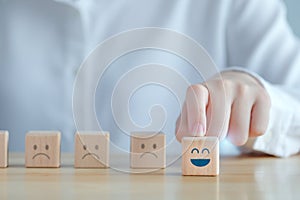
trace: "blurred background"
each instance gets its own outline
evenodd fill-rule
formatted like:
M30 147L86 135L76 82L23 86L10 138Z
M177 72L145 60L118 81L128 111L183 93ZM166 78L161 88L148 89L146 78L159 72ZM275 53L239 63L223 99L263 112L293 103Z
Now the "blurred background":
M294 0L284 0L287 6L288 12L288 19L295 33L300 37L300 20L299 22L300 16L300 1Z
M5 91L6 95L0 95L0 100L2 108L0 104L0 129L7 129L13 133L10 137L10 150L16 151L23 151L25 134L24 130L18 129L10 130L9 127L15 127L15 121L18 122L19 127L26 127L26 130L43 130L48 128L60 130L64 133L73 133L71 134L63 134L63 141L69 141L62 144L63 150L72 150L73 146L73 134L75 130L73 126L72 109L69 101L73 91L68 88L73 88L73 81L83 57L79 56L75 58L71 55L83 55L94 43L88 44L86 49L81 47L84 43L84 35L81 31L80 19L80 13L65 5L57 8L53 2L63 2L67 0L46 1L32 0L23 1L21 0L0 0L0 2L8 2L12 5L16 2L23 6L16 6L15 12L11 12L0 5L0 14L7 13L11 14L13 20L6 24L13 34L7 34L7 39L1 40L1 34L6 35L4 30L0 25L0 46L10 43L20 47L14 53L12 49L7 48L7 51L0 53L0 64L7 61L8 66L20 66L17 71L17 68L3 67L3 70L7 70L7 74L14 74L14 79L11 78L1 71L0 82L0 91ZM189 64L177 59L173 55L162 52L152 52L152 57L147 54L136 55L141 52L137 52L125 56L135 62L128 62L121 58L110 67L112 69L120 64L125 71L125 66L135 66L147 62L163 63L161 58L171 61L163 64L175 67L181 69L189 68ZM287 18L295 34L300 38L300 0L282 0L287 5ZM99 28L95 31L101 33L99 38L105 38L119 32L127 24L123 22L121 27L114 27L106 23L105 28L109 29L104 33L102 33L102 26L98 26ZM149 106L145 106L134 103L129 106L140 107L132 112L133 116L139 116L144 113L147 113ZM45 24L43 20L35 16L35 14L48 16L50 25L45 28L38 29L30 24ZM108 130L111 121L108 112L97 112L101 114L97 117L103 121L108 125L103 130ZM112 73L115 77L107 77L107 82L111 83L123 74L121 70L117 72L122 74ZM53 54L48 54L48 52L38 48L39 44L43 44L44 49L57 49ZM24 18L29 24L22 23L24 14L28 14L34 21ZM97 101L103 100L103 95L108 93L97 92ZM176 106L176 101L172 102L168 101L169 111ZM14 54L23 55L17 59L9 59L6 54L16 56ZM105 91L114 85L102 84L103 88L98 89ZM140 123L149 119L139 117L133 120ZM174 126L177 115L171 115L173 122L172 127L168 127L168 131ZM154 86L144 88L147 94L150 94ZM194 77L194 72L186 72L193 77L193 80L200 80L199 77ZM135 93L136 99L145 97L140 93ZM17 102L11 100L20 100L24 105L19 107ZM28 70L33 79L31 79L24 75ZM63 35L69 37L58 37L57 33L64 33ZM181 28L180 24L172 23L174 27ZM36 12L25 12L34 8L38 11ZM30 63L29 60L34 63L24 67L24 63ZM0 24L5 21L5 17L0 18ZM109 4L108 1L102 0L103 4ZM27 46L31 48L32 52L28 52ZM20 29L26 30L25 33L18 31ZM46 64L49 68L40 68ZM70 2L79 2L81 1L70 0ZM61 14L53 15L54 11ZM147 7L149 13L154 13ZM156 95L166 99L163 95ZM100 111L102 107L95 107ZM123 1L114 1L118 4ZM43 43L46 39L47 46ZM198 8L194 12L199 13ZM140 19L136 18L137 24ZM67 67L61 68L62 64ZM8 117L4 114L9 112ZM31 45L20 45L27 43ZM21 91L15 93L10 91ZM267 11L263 9L263 14ZM45 78L45 74L50 75ZM46 90L45 86L50 86ZM268 0L271 2L276 0ZM15 31L14 27L18 27ZM46 109L44 105L48 105ZM93 27L98 27L93 24ZM31 41L34 41L33 46Z

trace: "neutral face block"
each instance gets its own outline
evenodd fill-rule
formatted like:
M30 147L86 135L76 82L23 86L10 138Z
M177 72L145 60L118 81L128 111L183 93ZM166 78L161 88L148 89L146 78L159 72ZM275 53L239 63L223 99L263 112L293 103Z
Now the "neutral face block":
M8 163L8 143L9 135L8 131L0 131L0 168L4 168L7 167Z
M131 136L131 152L130 156L131 162L131 168L152 168L157 169L166 167L166 138L165 134L161 133L149 132L143 132L139 133L132 133Z
M105 168L109 167L109 143L110 139L109 134L108 132L77 132L75 135L75 154L74 161L75 159L74 167L77 168Z
M26 134L25 157L25 167L44 168L56 168L60 166L60 149L61 133L57 131L33 131Z
M184 137L182 140L182 175L192 175L215 176L219 174L219 142L217 137Z

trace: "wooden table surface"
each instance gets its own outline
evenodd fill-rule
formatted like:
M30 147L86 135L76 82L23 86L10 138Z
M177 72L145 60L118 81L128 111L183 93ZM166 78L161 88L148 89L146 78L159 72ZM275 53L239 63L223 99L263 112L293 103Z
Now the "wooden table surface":
M179 160L164 170L145 174L134 174L121 172L112 168L108 169L73 169L73 156L69 154L62 154L62 168L52 169L24 168L24 155L20 154L10 154L10 166L4 169L0 169L0 199L37 199L41 200L48 199L120 199L124 200L129 199L160 199L164 198L173 199L237 199L241 200L246 199L300 199L300 156L296 156L284 159L264 156L251 156L221 157L220 175L216 177L191 177L181 176L181 161ZM113 168L122 169L122 164L126 163L127 157L120 155L111 156L111 160L115 160Z

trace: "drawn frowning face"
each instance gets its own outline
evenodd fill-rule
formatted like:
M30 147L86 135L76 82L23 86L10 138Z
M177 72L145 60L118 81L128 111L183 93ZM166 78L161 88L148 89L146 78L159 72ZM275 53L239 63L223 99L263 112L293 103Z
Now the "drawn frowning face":
M48 144L42 145L40 145L34 144L32 148L33 148L34 152L34 154L32 158L33 160L36 159L42 159L39 157L44 157L49 160L52 159L49 157L51 156L47 154L49 150L50 146Z
M75 167L82 168L103 168L108 167L109 147L109 133L107 132L83 132L79 133L76 133L75 140Z
M92 145L90 143L88 147L88 144L83 144L85 145L82 145L83 150L86 152L81 158L82 160L85 159L87 158L85 157L91 156L99 160L100 160L100 153L99 146L98 144Z
M59 167L60 165L60 132L42 131L33 131L26 134L26 154L25 159L26 167Z
M131 167L134 168L164 168L165 164L165 135L161 133L156 134L154 133L144 133L142 134L132 134L131 141Z

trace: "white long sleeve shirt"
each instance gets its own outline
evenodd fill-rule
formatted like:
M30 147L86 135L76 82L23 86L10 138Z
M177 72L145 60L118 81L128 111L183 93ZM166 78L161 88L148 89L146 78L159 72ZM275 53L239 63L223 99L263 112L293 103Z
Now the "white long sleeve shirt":
M217 65L220 71L233 67L251 74L260 80L270 95L272 104L269 126L265 135L257 138L248 145L250 149L278 156L289 156L300 151L300 49L299 42L287 24L285 7L280 0L203 0L199 1L193 0L180 1L166 0L107 1L65 0L58 1L50 0L41 1L37 0L0 0L0 129L8 129L10 133L10 149L17 150L24 150L24 135L26 131L37 129L58 129L62 131L62 150L73 150L73 134L75 130L72 113L72 95L74 79L81 62L96 45L115 34L135 28L152 27L167 28L189 36L204 47ZM101 104L96 105L99 121L111 132L113 141L124 149L128 148L129 140L114 123L110 109L110 98L105 99L113 88L113 84L122 74L121 65L127 68L148 62L160 63L172 66L195 84L204 80L196 76L185 62L167 53L148 50L142 53L138 52L116 62L103 80L104 87L99 88L98 98L104 99ZM141 94L137 93L131 112L134 120L143 125L148 123L147 113L152 104L165 102L168 117L164 130L167 134L168 141L174 141L175 122L180 110L172 96L160 88L150 86Z

